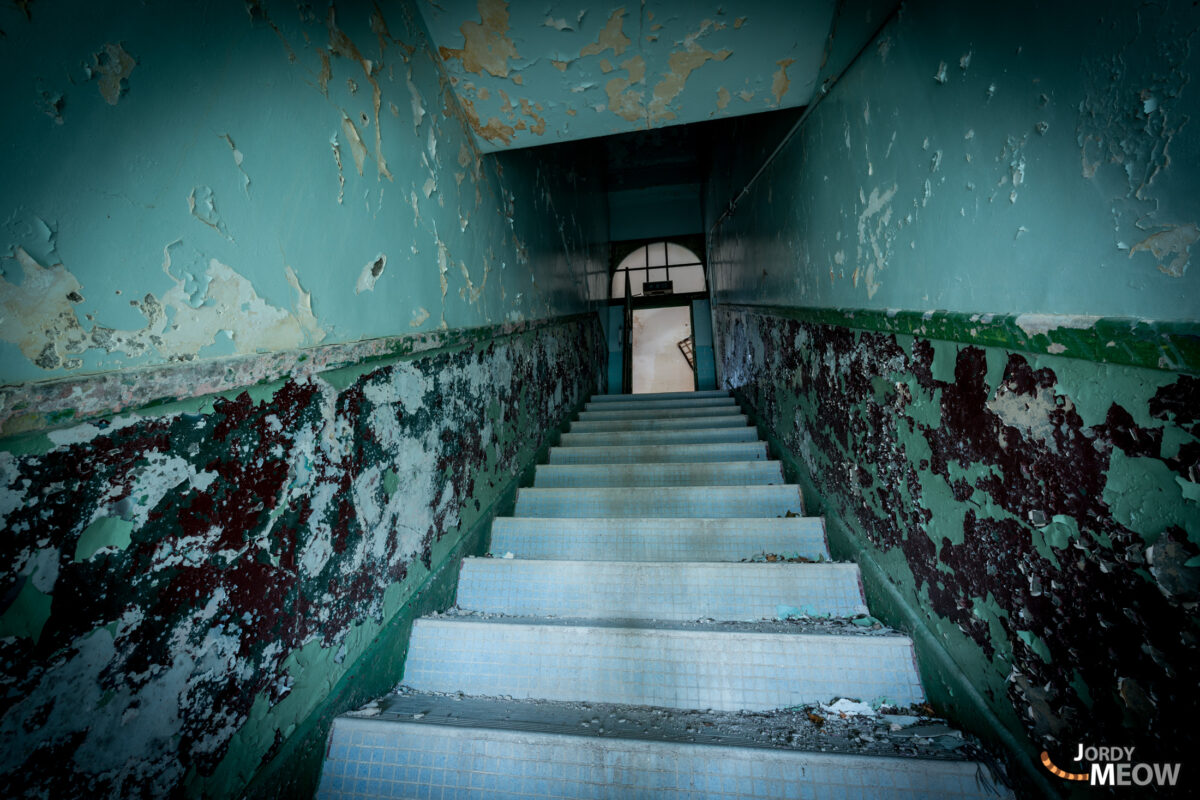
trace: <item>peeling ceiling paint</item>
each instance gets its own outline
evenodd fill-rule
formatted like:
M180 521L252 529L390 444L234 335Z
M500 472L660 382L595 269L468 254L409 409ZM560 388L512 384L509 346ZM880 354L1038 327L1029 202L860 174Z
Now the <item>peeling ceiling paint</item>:
M834 8L833 0L811 0L782 4L766 0L739 2L736 18L720 4L659 0L582 9L556 2L541 6L492 0L420 3L419 7L481 151L494 151L755 113L770 109L806 105L813 96Z

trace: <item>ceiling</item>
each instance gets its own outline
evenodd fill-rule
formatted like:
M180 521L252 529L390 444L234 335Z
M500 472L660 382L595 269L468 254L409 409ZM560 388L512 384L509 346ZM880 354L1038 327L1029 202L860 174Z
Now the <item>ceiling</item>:
M494 151L664 127L806 105L814 94L836 0L733 0L727 4L702 0L644 0L639 5L556 1L508 3L502 0L422 0L417 4L482 151Z

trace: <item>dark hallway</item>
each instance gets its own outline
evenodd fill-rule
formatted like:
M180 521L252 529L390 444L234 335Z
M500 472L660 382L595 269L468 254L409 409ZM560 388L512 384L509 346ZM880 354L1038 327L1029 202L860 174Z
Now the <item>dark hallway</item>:
M794 703L795 738L763 749L800 750L844 724L848 736L900 735L953 761L962 743L1020 797L1105 795L1113 790L1061 778L1041 762L1082 773L1182 762L1181 793L1196 785L1194 716L1200 675L1200 272L1189 264L1200 236L1200 109L1195 86L1200 8L1193 1L960 4L945 0L841 0L537 4L484 0L116 2L8 0L0 5L0 58L5 66L0 271L0 793L7 797L313 797L334 719L390 693L401 679L415 620L454 605L463 557L507 553L493 521L520 515L517 496L606 402L659 386L634 377L670 372L682 405L722 406L747 430L704 450L775 462L827 540L796 562L854 562L868 610L768 614L770 626L851 624L910 638L920 685L919 722L888 723L876 696L867 723ZM645 423L600 444L660 449L656 462L687 462L696 445ZM686 467L703 484L736 484L735 468ZM559 559L613 558L604 547L585 557L562 528ZM863 793L796 796L911 796L868 783ZM751 554L715 548L711 561L754 561ZM732 541L737 525L693 523Z

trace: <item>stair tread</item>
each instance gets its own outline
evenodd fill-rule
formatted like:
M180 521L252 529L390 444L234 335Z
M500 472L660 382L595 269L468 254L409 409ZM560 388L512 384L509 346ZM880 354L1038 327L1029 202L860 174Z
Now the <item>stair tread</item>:
M740 413L720 416L700 416L672 418L632 418L584 419L571 422L569 428L571 433L642 431L672 431L706 429L749 428L749 419ZM756 429L753 441L758 439Z
M593 395L589 400L603 402L628 399L641 400L650 400L684 398L723 397L732 397L728 390L697 390L699 391L678 392L607 394L601 394Z
M663 419L721 417L743 415L741 409L735 404L728 405L678 408L618 410L585 410L578 412L577 421L600 421L630 419Z
M929 716L919 707L883 707L874 714L838 715L817 704L765 713L748 712L734 713L705 710L685 710L606 703L576 702L460 695L417 691L402 688L364 710L347 714L344 718L534 732L553 733L597 739L624 739L740 747L800 753L819 752L877 758L914 757L948 761L968 761L975 753L975 746L951 731L940 735L958 740L937 744L934 736L919 736L946 728L944 719ZM807 714L818 714L826 720L818 726ZM863 740L863 733L875 741Z
M720 463L728 461L765 460L768 454L766 443L761 442L721 442L677 445L670 447L650 445L626 445L551 447L548 454L549 464L586 463Z
M784 482L780 461L753 460L710 463L706 462L598 464L545 464L536 466L534 486L538 488L591 487L660 487L664 488L685 486L776 485Z
M685 517L692 515L699 517L782 517L788 513L803 514L803 501L799 486L791 484L776 485L635 487L563 488L524 487L518 491L514 516L592 517L599 516L634 517Z
M570 431L561 435L560 442L562 447L585 446L653 445L698 444L717 442L759 442L757 429L744 425L724 427L645 430L581 431Z

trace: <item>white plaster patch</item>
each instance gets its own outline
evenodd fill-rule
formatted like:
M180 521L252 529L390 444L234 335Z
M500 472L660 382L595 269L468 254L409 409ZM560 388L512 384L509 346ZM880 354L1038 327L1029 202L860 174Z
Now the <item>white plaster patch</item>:
M1093 327L1101 317L1089 315L1068 315L1034 314L1020 314L1015 320L1015 324L1029 336L1046 335L1052 330L1060 328L1085 329Z

